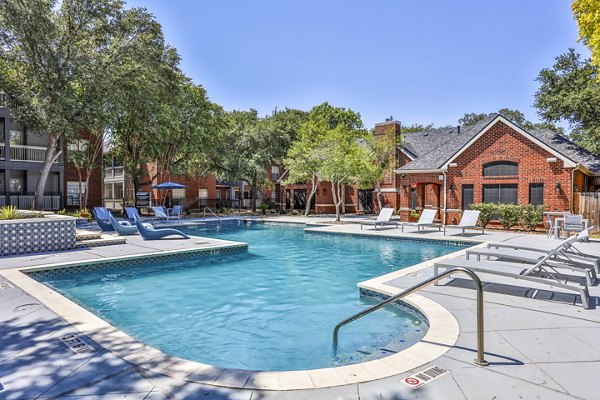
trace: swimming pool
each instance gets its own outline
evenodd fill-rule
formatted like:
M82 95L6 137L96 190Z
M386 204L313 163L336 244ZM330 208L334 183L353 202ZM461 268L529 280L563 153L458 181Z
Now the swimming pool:
M373 299L360 297L356 286L358 282L458 250L457 245L420 241L391 240L305 233L302 227L274 224L230 222L196 229L186 229L190 234L249 243L249 250L209 258L202 257L164 262L159 259L143 265L46 275L33 275L36 279L55 289L137 339L172 355L221 367L257 370L291 370L321 368L349 364L376 358L399 351L419 341L428 329L426 321L418 311L392 306L372 314L345 327L341 336L337 355L332 352L332 328L342 319L374 303Z

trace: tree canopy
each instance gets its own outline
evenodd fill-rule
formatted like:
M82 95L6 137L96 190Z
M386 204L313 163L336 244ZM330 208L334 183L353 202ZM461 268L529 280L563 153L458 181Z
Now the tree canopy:
M595 154L600 155L600 99L600 84L598 80L598 67L594 66L589 59L583 59L573 48L566 53L558 56L552 68L546 68L541 71L537 79L541 84L535 95L535 105L540 116L549 122L568 121L573 130L570 137L578 144Z
M580 38L590 49L592 54L591 63L597 67L600 67L600 2L596 0L575 0L572 4L572 8L576 20L577 20Z

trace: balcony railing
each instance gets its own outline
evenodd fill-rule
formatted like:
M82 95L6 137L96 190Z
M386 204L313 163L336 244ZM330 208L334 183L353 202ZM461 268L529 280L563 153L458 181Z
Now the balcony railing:
M9 156L9 160L14 161L40 162L44 162L46 154L46 147L35 146L25 145L20 145L12 144L8 147L10 148ZM5 143L0 143L0 159L6 159L6 147ZM55 161L56 163L60 162L60 158Z
M17 194L10 194L0 193L0 207L11 205L19 209L27 210L33 208L35 195L33 193ZM56 211L62 209L62 195L59 193L53 193L51 194L45 194L44 197L43 209L49 211Z
M120 178L124 176L124 168L125 167L122 166L118 167L106 167L104 170L104 178Z

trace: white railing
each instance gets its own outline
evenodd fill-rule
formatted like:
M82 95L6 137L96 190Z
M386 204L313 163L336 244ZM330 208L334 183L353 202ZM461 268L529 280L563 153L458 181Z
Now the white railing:
M123 165L118 167L106 167L104 170L104 177L107 178L120 178L124 176L124 169Z
M46 147L33 146L27 145L20 145L10 144L10 161L44 162L46 154ZM58 160L54 162L58 162Z

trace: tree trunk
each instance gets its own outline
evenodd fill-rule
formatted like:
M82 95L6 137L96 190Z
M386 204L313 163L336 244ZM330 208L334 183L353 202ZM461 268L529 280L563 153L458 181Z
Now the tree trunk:
M340 193L341 205L341 214L344 214L345 216L346 210L346 201L345 196L346 198L345 191L345 186L343 185L341 185Z
M82 176L81 172L81 168L77 168L78 176L78 203L80 211L82 209L83 197L81 191Z
M40 175L36 187L33 208L37 210L43 210L44 206L44 194L48 176L52 165L61 154L60 148L57 152L57 146L59 139L56 135L50 134L48 136L48 143L44 162L40 171Z
M332 196L335 207L336 213L336 221L340 222L339 204L337 200L336 184L332 181L331 183L332 189Z
M251 185L251 201L250 203L252 212L256 212L256 208L257 192L256 190L257 180L255 176L252 180Z
M378 207L378 211L380 212L382 208L383 204L382 194L381 191L380 184L381 183L377 182L375 184L376 195Z
M317 190L318 181L316 176L314 173L311 179L312 186L307 199L307 202L304 216L308 216L310 212L310 208L311 206L312 200Z
M87 207L89 199L89 181L91 177L92 172L89 168L87 171L86 169L85 188L86 188L83 201L83 205L82 209L87 209Z

